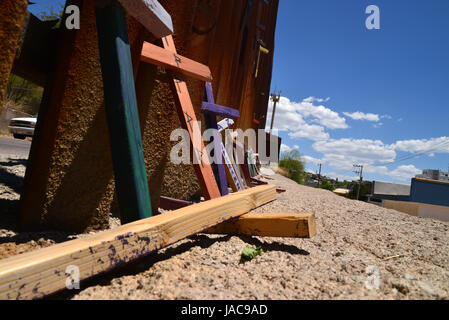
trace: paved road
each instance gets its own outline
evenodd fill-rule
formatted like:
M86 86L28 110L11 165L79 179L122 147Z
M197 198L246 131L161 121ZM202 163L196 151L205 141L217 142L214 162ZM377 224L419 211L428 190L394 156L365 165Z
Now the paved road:
M21 156L28 157L30 148L31 146L31 141L25 140L14 139L12 138L0 137L0 155L16 155Z

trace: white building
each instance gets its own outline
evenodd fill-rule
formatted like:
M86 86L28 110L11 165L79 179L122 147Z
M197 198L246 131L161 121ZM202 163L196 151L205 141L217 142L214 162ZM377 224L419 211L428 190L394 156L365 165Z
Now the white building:
M427 170L423 170L423 173L419 175L416 175L416 178L420 178L433 180L444 181L449 181L449 173L438 170L426 169Z

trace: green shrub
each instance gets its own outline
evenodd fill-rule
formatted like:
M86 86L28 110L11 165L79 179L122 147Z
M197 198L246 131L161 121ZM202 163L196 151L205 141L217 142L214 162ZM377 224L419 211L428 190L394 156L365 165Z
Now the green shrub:
M336 189L333 184L329 183L329 181L325 178L323 177L319 186L317 187L319 188L331 191L334 191Z
M279 165L282 169L283 168L288 171L290 178L299 184L304 184L305 182L306 176L304 168L305 167L304 163L301 159L300 153L296 150L291 150L293 151L286 152L281 155L281 159Z

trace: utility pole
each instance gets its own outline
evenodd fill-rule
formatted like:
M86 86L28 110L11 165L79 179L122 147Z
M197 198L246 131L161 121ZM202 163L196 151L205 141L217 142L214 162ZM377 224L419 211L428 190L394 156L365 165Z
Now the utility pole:
M361 184L363 180L363 165L353 165L354 169L353 173L359 174L360 177L359 182L358 190L357 195L357 200L359 200L361 185Z
M280 101L281 95L281 91L278 91L280 92L276 95L277 94L271 94L271 98L274 103L272 115L270 130L270 136L271 136L274 124L275 115L277 103Z
M321 182L321 173L322 165L320 162L319 167L318 182L318 187L320 186Z

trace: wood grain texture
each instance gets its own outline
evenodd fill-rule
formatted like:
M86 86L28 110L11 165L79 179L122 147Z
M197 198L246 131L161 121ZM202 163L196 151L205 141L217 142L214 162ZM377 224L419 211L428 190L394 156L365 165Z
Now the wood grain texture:
M125 12L118 2L114 0L104 7L95 9L97 25L99 46L104 92L106 113L109 132L117 195L120 211L120 217L123 224L150 217L152 212L143 149L134 79L132 60L128 36L126 16Z
M275 185L270 185L247 190L209 201L197 204L161 215L138 221L88 237L66 242L50 247L16 256L0 261L0 299L27 299L40 298L66 288L66 281L68 276L65 272L68 266L75 266L79 268L81 280L85 279L129 262L146 255L151 252L165 247L193 234L206 230L213 226L244 214L257 207L276 199Z
M169 72L172 79L171 83L177 109L177 111L181 124L189 133L193 147L194 168L204 196L207 200L221 197L220 191L216 182L212 167L202 139L201 131L190 96L186 82L181 79L180 77ZM175 45L172 36L167 36L162 39L163 44L165 49L175 54L177 53Z
M177 54L177 53L157 46L149 43L145 42L142 49L141 57L141 61L162 67L173 72L177 73L203 81L212 81L212 75L208 66L199 63L190 59Z
M315 218L314 214L277 213L249 213L223 223L211 228L207 230L207 233L214 234L244 235L251 236L278 237L301 238L310 238L316 235L316 231Z
M158 1L154 0L118 0L121 4L131 16L132 16L138 21L149 31L157 38L161 38L169 35L173 33L173 25L171 17Z

